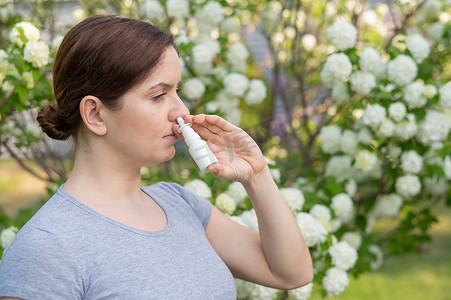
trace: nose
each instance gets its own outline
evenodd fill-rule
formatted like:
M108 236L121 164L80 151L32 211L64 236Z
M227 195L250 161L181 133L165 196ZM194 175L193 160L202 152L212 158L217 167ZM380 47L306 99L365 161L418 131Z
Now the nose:
M176 119L179 117L183 117L190 114L189 110L188 109L182 100L177 96L174 102L174 104L169 113L168 117L170 122L176 122Z

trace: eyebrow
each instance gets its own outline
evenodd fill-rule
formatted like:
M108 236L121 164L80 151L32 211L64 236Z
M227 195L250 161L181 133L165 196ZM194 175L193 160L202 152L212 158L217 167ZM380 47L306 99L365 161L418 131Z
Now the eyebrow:
M162 87L163 88L171 88L175 85L164 82L161 82L149 88L148 91L154 90L154 89ZM181 81L179 81L177 85L177 86L181 84Z

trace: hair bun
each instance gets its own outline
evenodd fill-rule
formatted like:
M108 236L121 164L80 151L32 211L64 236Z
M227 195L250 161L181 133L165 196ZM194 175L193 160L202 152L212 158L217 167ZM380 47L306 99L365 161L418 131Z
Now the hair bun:
M66 140L71 136L72 132L69 127L70 127L63 115L59 112L57 104L51 104L43 107L39 112L37 116L37 120L43 131L51 138L59 140Z

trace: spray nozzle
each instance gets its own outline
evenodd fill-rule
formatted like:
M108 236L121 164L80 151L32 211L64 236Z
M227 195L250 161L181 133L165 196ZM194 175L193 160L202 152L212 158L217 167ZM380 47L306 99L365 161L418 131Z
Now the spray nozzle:
M185 123L183 118L178 116L177 121L180 126L180 127L178 130L179 133L183 133L182 134L185 139L185 141L188 146L189 147L194 140L199 139L200 141L201 137L191 128L192 124L190 123Z

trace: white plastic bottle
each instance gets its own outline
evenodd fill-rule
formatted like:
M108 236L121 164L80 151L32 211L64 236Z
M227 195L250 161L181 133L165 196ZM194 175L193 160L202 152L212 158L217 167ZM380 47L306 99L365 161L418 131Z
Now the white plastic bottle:
M192 124L190 123L185 123L182 117L178 117L177 121L180 126L178 132L182 134L189 149L189 152L198 166L202 171L206 170L208 166L218 161L208 145L204 140L202 140L198 133L197 133L191 128Z

